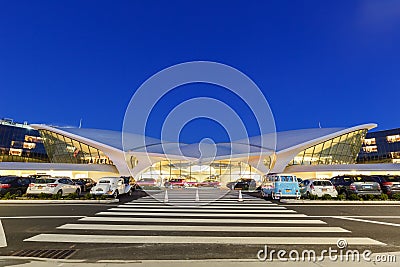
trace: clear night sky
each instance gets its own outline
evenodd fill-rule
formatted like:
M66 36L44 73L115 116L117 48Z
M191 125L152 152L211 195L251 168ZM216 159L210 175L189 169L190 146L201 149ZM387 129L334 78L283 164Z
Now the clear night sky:
M284 1L131 1L0 1L0 90L1 94L0 117L10 117L17 121L78 126L81 117L83 127L121 130L125 109L133 93L147 78L166 67L186 61L207 60L228 64L240 70L252 78L263 91L274 113L278 130L318 127L319 121L323 127L344 127L370 122L379 123L379 129L400 127L399 111L400 95L400 0ZM204 122L199 121L185 130L192 142L208 134L199 130ZM211 86L193 86L193 90L213 91Z

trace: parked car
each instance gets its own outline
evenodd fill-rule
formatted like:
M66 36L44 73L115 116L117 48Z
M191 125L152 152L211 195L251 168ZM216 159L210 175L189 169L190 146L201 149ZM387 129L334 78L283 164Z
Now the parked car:
M86 192L90 191L93 186L97 184L96 183L93 179L89 178L74 178L76 179L72 179L76 184L80 185L81 189L81 192Z
M198 181L198 180L192 177L186 177L185 180L184 186L187 187L197 187L199 182Z
M158 186L158 184L157 179L153 178L140 178L136 183L136 184L140 189L153 188Z
M184 187L185 185L186 180L182 178L173 178L169 180L164 183L164 186L167 187Z
M29 195L36 195L41 193L50 194L56 194L64 196L69 194L74 193L80 194L81 190L79 185L74 183L70 178L62 177L45 177L43 178L38 178L32 183L30 183L26 193Z
M123 177L104 177L99 180L95 186L94 185L90 191L90 194L95 195L104 195L116 198L122 194L126 194L131 195L134 190L135 186L134 185L126 184Z
M264 177L261 187L261 196L264 198L280 199L283 198L300 198L300 189L297 180L296 176L289 174L274 174L272 175L268 175Z
M337 176L330 179L330 180L337 190L338 194L343 194L347 197L352 194L363 195L380 195L382 192L379 183L375 181L372 177L364 175L345 175L341 176Z
M308 179L304 180L299 184L301 196L310 197L310 195L318 195L316 196L321 197L324 195L329 195L334 198L336 198L338 194L338 193L332 183L328 180L327 180Z
M227 183L227 187L232 190L255 190L257 186L257 184L255 180L250 178L241 178L237 180L236 181Z
M221 184L218 180L214 179L205 179L205 180L198 183L197 186L200 187L212 187L217 188L221 186Z
M7 193L14 194L18 196L20 196L23 194L25 194L29 185L31 180L29 178L14 176L1 176L0 179L0 195L4 195Z
M396 175L381 175L377 176L372 176L372 180L373 179L380 184L380 186L384 194L391 195L395 194L400 193L400 176Z
M26 176L32 181L30 182L34 182L37 178L50 177L51 177L51 175L45 174L33 174L35 175L30 175Z

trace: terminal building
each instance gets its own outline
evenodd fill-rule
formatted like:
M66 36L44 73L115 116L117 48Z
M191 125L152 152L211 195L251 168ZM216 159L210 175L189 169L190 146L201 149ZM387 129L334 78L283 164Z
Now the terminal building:
M400 128L396 128L398 129L384 130L385 131L368 132L363 142L362 147L357 159L357 162L366 164L375 163L400 163Z
M347 128L318 128L276 132L276 149L272 151L260 147L259 140L271 138L269 134L248 140L247 147L240 142L216 144L217 156L211 161L190 161L197 158L198 144L178 144L181 153L165 152L165 148L161 141L154 138L133 135L128 138L146 139L146 147L138 147L124 154L121 132L100 129L66 128L44 125L17 124L10 120L3 120L0 126L0 175L14 175L49 174L55 176L68 176L72 178L89 177L95 179L106 176L120 176L132 175L136 178L154 178L161 184L167 179L183 177L200 181L210 178L219 180L222 185L240 178L251 178L260 181L266 173L290 173L302 178L328 178L342 174L400 174L400 165L396 159L400 152L399 129L373 133L368 131L376 127L376 124L365 124ZM372 153L380 153L381 143L384 138L392 148L384 150L390 156L390 160L384 156L378 156ZM243 151L255 152L253 157L251 153L245 156ZM372 146L377 146L376 151L368 152Z

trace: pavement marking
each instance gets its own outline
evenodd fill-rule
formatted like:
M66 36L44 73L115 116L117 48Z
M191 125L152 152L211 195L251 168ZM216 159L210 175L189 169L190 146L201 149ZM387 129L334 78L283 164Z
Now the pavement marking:
M165 209L180 208L184 209L185 208L195 208L199 210L202 209L222 209L226 210L228 209L232 210L249 209L271 209L275 208L276 209L286 209L288 208L277 206L264 206L266 207L260 206L242 206L223 205L219 206L213 205L183 205L185 206L169 205L129 205L124 204L116 206L118 207L124 208L122 207L131 208L161 208Z
M383 218L396 219L400 219L400 216L361 216L355 215L357 216L348 216L347 217L362 218ZM343 216L345 217L347 216L345 216Z
M140 212L111 212L106 211L104 212L99 212L94 215L100 215L123 216L146 216L150 217L154 216L171 217L226 217L233 218L238 217L255 218L253 217L260 218L283 217L308 217L307 215L301 214L284 214L280 213L278 214L274 213L268 214L251 214L253 213L245 214L227 214L205 213L162 213Z
M266 245L264 244L273 245L279 244L282 245L336 245L339 238L335 237L252 237L226 237L204 236L128 236L124 235L120 236L112 235L86 235L64 234L40 234L33 237L25 239L24 241L39 242L70 243L93 243L116 244L227 244ZM349 245L378 245L383 246L387 244L368 238L347 237L346 240Z
M10 217L4 216L0 217L0 219L48 219L69 218L80 218L85 217L85 215L79 216L72 215L68 216L8 216Z
M97 224L66 224L56 228L61 229L86 230L124 231L167 231L208 232L246 232L250 229L240 226L199 226L165 225L119 225ZM340 227L251 227L251 232L285 232L296 233L300 232L315 233L315 232L322 233L348 233L352 231L344 229Z
M362 203L356 204L358 203L350 204L289 204L281 203L281 205L288 207L332 207L330 206L339 207L383 207L399 207L400 205L398 204L374 204Z
M320 220L308 219L272 219L268 220L262 219L233 219L235 218L226 219L208 218L210 219L202 218L148 218L126 217L99 217L85 217L78 220L81 221L91 221L114 222L131 222L164 223L214 223L235 224L328 224L325 222ZM276 217L282 217L281 215Z
M400 227L400 224L385 222L369 220L355 218L347 217L338 216L335 218L346 220L361 222L376 224L383 225L398 227Z
M182 208L156 209L138 208L122 207L118 207L116 208L112 208L108 210L114 211L143 212L167 212L167 213L171 211L178 212L192 212L203 213L207 212L212 213L280 213L278 212L287 213L295 213L297 212L293 210L281 209L260 209L252 210L248 209L242 210L227 210L205 209L196 209Z
M7 242L5 233L1 220L0 221L0 247L7 247Z
M185 206L190 205L198 207L262 207L277 206L277 204L252 203L241 202L223 203L217 202L213 203L203 202L175 202L171 201L167 203L159 202L151 202L147 203L141 202L132 202L124 203L124 205L137 206L137 205L156 206L164 206L168 207L179 206Z
M248 201L244 200L243 202L240 202L236 200L232 201L205 201L199 200L201 201L189 200L184 201L178 200L176 200L169 198L167 204L176 203L176 204L187 203L201 205L201 204L205 205L222 204L230 204L230 205L234 204L241 205L245 204L250 205L266 205L266 203L257 201ZM133 203L141 204L164 203L163 199L161 202L161 200L159 201L136 201Z
M400 216L391 216L367 215L350 215L346 216L338 215L322 215L318 216L314 215L308 215L308 217L313 218L364 218L387 219L400 219Z

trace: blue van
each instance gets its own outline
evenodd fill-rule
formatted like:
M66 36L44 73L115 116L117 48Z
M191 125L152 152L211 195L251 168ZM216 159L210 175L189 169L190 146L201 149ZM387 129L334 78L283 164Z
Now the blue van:
M301 193L300 195L300 190L298 182L296 176L289 174L273 174L264 176L263 182L261 188L261 194L263 198L281 199L282 198L293 198L300 199Z

